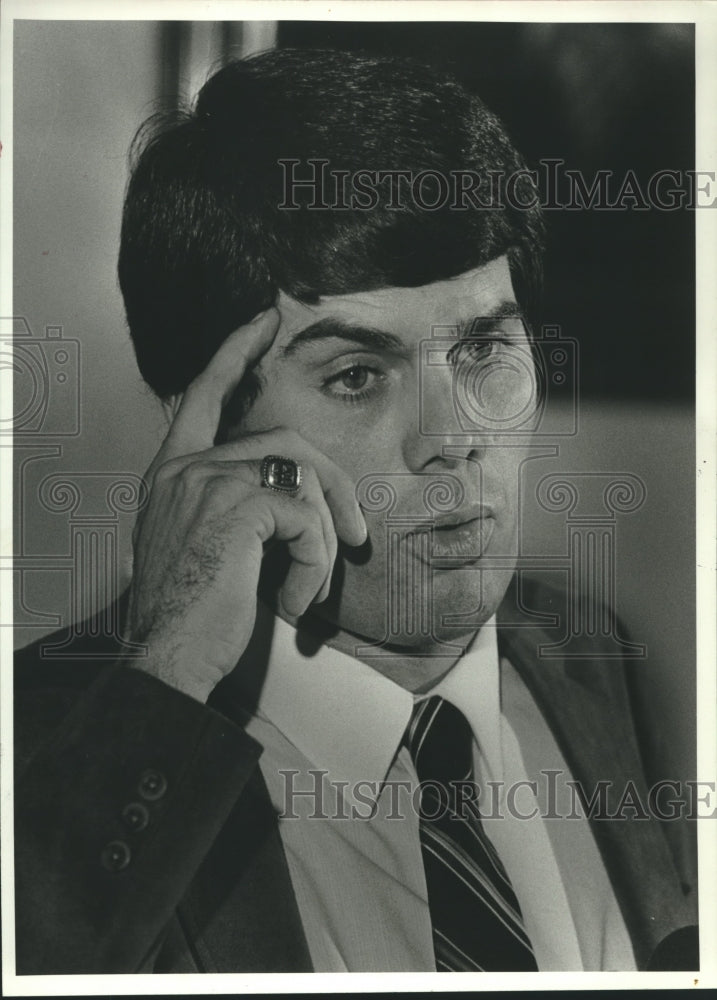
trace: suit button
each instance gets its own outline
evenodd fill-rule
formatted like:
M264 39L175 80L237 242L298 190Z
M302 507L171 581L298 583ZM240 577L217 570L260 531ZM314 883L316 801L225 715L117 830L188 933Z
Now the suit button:
M131 853L130 849L126 843L122 841L112 841L106 845L101 854L101 862L104 868L111 872L118 872L124 869L129 865L131 858Z
M143 772L140 778L138 786L138 791L141 797L147 801L154 801L159 799L166 793L167 787L167 782L165 777L158 771L150 769Z
M142 803L132 802L125 806L122 813L122 818L126 826L133 832L140 832L146 828L149 822L149 813L146 807Z

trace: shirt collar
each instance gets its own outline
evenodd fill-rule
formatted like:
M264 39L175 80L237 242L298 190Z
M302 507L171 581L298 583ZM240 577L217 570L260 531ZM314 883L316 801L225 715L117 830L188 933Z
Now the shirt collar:
M364 663L334 648L322 644L308 653L300 648L299 632L276 616L273 621L266 665L254 712L269 722L317 768L326 770L333 782L348 782L348 789L354 788L359 781L372 783L378 789L386 777L410 718L414 702L412 694Z
M256 699L255 714L269 722L317 768L327 771L333 782L347 782L350 790L359 782L367 782L378 791L388 774L417 700L438 693L462 709L475 733L481 733L481 750L493 756L499 747L498 733L499 687L495 618L484 626L450 672L430 691L417 697L363 662L324 644L304 652L298 631L277 617L272 618L261 687Z

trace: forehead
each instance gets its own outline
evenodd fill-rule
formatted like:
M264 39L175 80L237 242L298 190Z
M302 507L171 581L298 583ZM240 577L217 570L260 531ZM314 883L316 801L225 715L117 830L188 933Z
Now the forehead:
M414 288L390 288L325 297L314 305L305 305L281 293L278 304L282 319L274 347L280 349L297 333L311 324L328 317L337 318L346 322L390 331L408 342L430 336L433 326L451 324L488 314L502 303L515 301L507 258L503 256L457 277Z

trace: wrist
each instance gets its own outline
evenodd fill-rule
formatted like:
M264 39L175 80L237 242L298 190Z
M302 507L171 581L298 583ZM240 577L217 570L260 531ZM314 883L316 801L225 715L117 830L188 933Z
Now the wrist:
M222 678L221 670L204 663L199 658L188 661L186 655L182 653L180 644L174 643L165 648L155 641L148 645L148 652L145 658L133 661L132 666L150 675L201 703L205 704L214 688Z

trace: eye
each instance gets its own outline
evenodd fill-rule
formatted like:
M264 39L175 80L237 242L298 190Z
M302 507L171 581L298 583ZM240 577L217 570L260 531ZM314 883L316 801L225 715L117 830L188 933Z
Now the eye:
M380 390L385 378L385 373L369 365L363 364L351 364L332 375L324 383L324 389L328 394L345 402L353 403L360 402L367 399Z
M340 382L346 389L357 391L362 389L366 386L370 372L367 366L355 365L340 374Z

